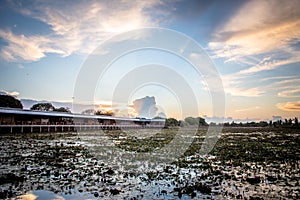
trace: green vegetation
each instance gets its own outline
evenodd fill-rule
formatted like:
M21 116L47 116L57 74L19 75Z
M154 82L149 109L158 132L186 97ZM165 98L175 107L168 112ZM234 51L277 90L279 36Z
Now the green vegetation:
M287 119L274 121L270 120L269 122L264 121L256 122L237 123L236 124L233 120L231 123L227 122L222 125L225 127L269 127L274 128L272 127L279 128L281 127L286 128L299 128L299 122L297 117L293 118L291 118Z
M188 117L183 120L189 125L193 125L192 126L198 125L201 126L201 125L203 126L208 124L206 123L204 118L199 117L193 118L195 117Z
M155 149L159 149L163 147L167 144L171 142L175 136L177 132L176 129L164 129L158 133L150 137L140 139L134 136L129 138L125 140L122 140L120 144L117 145L117 147L124 149L128 151L139 152L151 152L155 150ZM112 133L112 130L108 132Z
M179 126L183 127L190 126L207 126L208 124L206 123L204 118L198 117L188 117L183 120L178 120L174 118L167 118L165 123L165 127L168 128L176 127Z
M68 109L70 108L61 107L60 108L56 108L52 111L59 112L71 113L72 112Z
M52 111L56 108L50 103L36 103L38 104L34 104L30 109L32 110L47 111Z
M81 114L88 115L98 115L113 116L114 114L112 110L102 111L104 110L85 109L87 110L82 111Z
M23 107L23 106L20 101L21 100L19 100L12 96L6 95L0 95L0 107L18 108L22 109Z
M56 108L50 103L38 103L36 104L35 104L29 109L34 110L44 111L48 111L63 112L70 113L72 112L68 109L70 108L59 107L61 108Z
M93 113L96 115L103 115L108 116L112 116L115 114L111 111L113 110L104 111L98 110Z
M173 118L168 118L167 120L166 118L165 125L167 127L175 127L180 125L177 119Z
M0 156L3 172L0 176L0 187L11 186L9 192L0 191L0 199L14 198L21 191L25 192L33 190L48 190L60 195L68 192L74 195L79 195L82 191L101 198L111 195L121 195L115 198L126 198L128 193L141 195L141 191L150 190L146 199L165 198L166 194L172 198L197 199L204 199L208 197L219 199L241 199L241 193L245 199L299 199L299 165L300 153L299 130L287 128L253 127L249 128L239 127L227 127L223 129L223 133L212 151L207 156L199 153L208 127L199 127L192 143L183 156L171 163L163 163L157 167L124 169L123 165L127 162L126 157L121 156L111 160L119 165L111 165L107 163L107 158L102 151L95 154L88 141L86 146L84 141L92 136L86 133L80 134L76 133L36 134L1 134ZM164 129L158 133L154 130L142 132L135 130L129 132L118 130L108 130L104 133L112 139L119 148L134 152L145 152L157 150L173 140L179 129L174 127L168 129ZM103 137L96 138L93 132L94 145L101 143ZM137 180L137 184L128 184L132 179ZM94 185L103 185L101 190ZM136 137L145 135L150 137ZM137 165L142 164L138 160ZM166 154L160 156L170 156Z
M282 120L272 121L272 120L268 122L266 121L253 122L237 123L235 121L222 123L218 124L212 122L208 125L214 126L232 127L248 127L275 128L300 128L299 123L299 121L297 117L293 118L291 118ZM207 122L206 122L204 118L198 117L188 117L183 120L178 120L174 118L167 118L165 124L165 128L170 128L179 126L183 127L190 126L197 126L199 127L204 126L208 126Z

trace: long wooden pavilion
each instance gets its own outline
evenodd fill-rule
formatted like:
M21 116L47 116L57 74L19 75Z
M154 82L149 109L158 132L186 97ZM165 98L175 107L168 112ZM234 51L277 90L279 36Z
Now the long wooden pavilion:
M58 112L54 112L36 111L19 109L11 108L6 108L0 107L0 133L14 133L37 132L60 132L71 131L94 130L106 129L139 128L163 128L165 124L165 119L153 119L137 118L119 117L100 115L88 115L68 113Z

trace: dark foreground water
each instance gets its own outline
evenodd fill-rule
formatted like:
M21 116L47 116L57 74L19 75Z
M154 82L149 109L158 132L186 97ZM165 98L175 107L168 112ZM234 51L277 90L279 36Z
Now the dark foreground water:
M135 160L117 152L131 152L132 156L155 151L170 143L174 138L175 130L163 130L158 133L154 130L146 130L139 132L110 131L100 134L96 132L78 133L6 134L0 136L0 199L7 199L161 199L300 199L300 133L296 130L241 129L235 129L225 130L212 152L205 156L198 153L206 134L205 130L198 131L187 151L177 159L170 162L159 161L149 162L147 158ZM168 153L159 156L168 158ZM187 142L182 134L182 142Z

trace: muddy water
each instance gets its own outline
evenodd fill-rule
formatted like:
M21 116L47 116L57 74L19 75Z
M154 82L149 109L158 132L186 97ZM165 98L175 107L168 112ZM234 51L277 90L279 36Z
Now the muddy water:
M193 199L249 199L253 198L272 199L299 199L300 189L299 133L295 132L254 131L245 133L239 132L227 132L223 134L211 154L206 156L199 155L198 151L205 136L205 131L199 131L185 154L170 162L164 162L168 154L161 154L162 162L150 162L148 157L141 159L130 159L119 152L130 152L126 155L136 155L150 153L162 148L174 139L174 130L167 130L163 133L149 132L150 137L145 133L115 131L105 132L105 134L85 133L4 134L0 136L0 198L37 199Z

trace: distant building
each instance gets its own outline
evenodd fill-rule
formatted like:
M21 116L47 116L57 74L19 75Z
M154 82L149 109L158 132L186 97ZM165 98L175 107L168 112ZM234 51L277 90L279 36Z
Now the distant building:
M164 127L165 123L165 119L156 119L134 118L128 118L118 117L99 115L90 115L76 114L60 112L54 112L36 111L19 109L5 108L0 108L0 132L55 132L64 130L67 131L75 131L83 127L87 129L91 128L98 129L109 129L132 128L160 128Z

